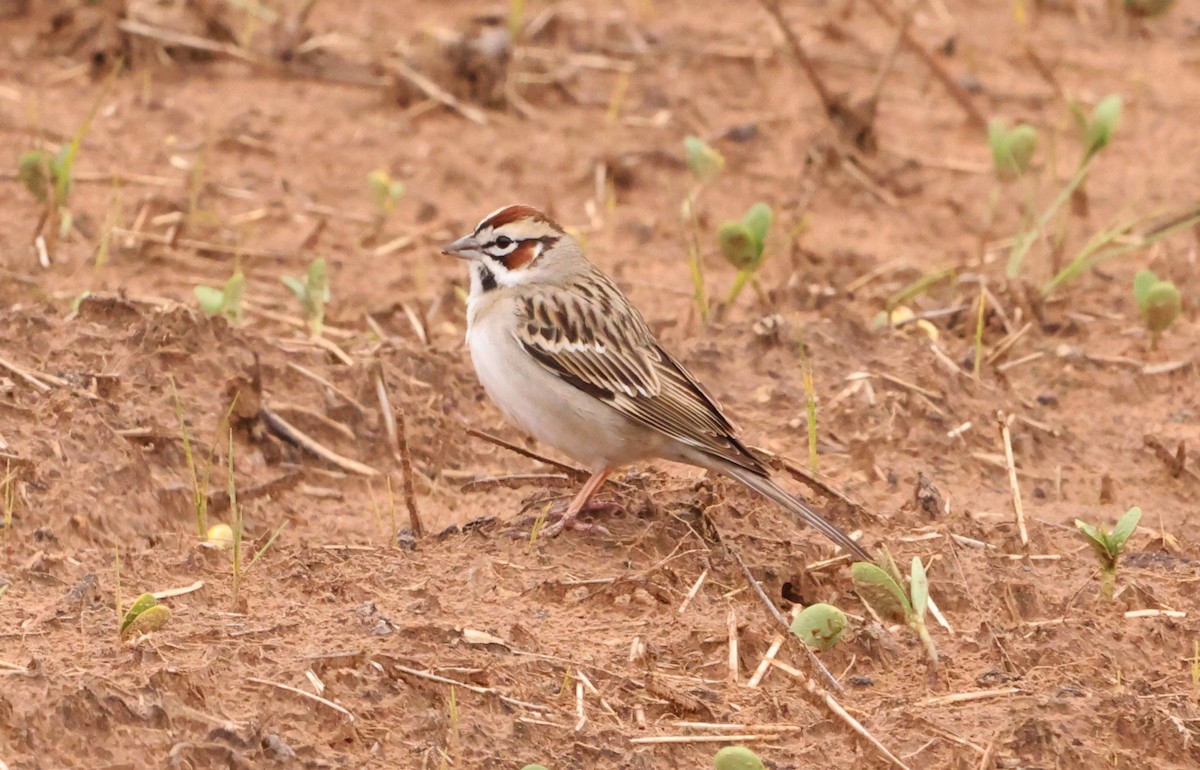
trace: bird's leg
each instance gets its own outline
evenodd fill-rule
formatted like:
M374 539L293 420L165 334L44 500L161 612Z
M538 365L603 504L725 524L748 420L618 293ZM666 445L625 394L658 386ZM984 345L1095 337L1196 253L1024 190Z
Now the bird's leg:
M593 496L606 480L610 474L612 469L604 468L593 473L571 502L559 520L543 528L541 534L548 537L556 535L565 529L581 529L585 530L597 528L592 525L588 525L577 521L578 514L585 509Z

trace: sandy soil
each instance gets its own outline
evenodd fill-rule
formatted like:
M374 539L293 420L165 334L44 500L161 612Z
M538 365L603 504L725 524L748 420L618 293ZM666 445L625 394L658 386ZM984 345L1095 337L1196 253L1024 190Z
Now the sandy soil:
M1189 229L1088 272L1044 300L1037 291L1056 263L1048 240L1037 242L1018 281L1005 281L1004 263L1027 197L1044 210L1073 170L1081 143L1064 100L1124 96L1123 124L1087 179L1087 209L1052 223L1067 259L1113 221L1176 214L1200 202L1194 107L1200 100L1200 18L1187 3L1162 19L1114 23L1099 2L1042 3L1023 25L1010 4L960 0L917 6L911 33L987 117L1029 121L1041 131L1036 184L1005 186L991 227L984 225L994 184L985 136L910 48L901 50L879 96L876 153L860 155L839 141L782 36L757 4L628 1L527 3L525 33L504 62L479 52L482 16L505 17L504 3L317 3L306 18L292 4L0 2L0 468L13 513L0 538L0 768L258 767L521 768L700 768L733 735L778 769L891 765L783 668L747 686L778 630L731 555L739 554L779 609L828 600L852 614L851 631L823 660L843 684L835 699L910 768L1180 768L1200 766L1198 468L1173 454L1200 446L1197 235ZM624 471L604 492L623 509L602 519L609 531L529 541L522 522L577 484L555 467L468 434L479 430L538 453L483 397L463 349L462 267L437 250L496 207L521 200L546 208L583 238L592 258L617 278L665 341L723 403L751 444L807 465L805 399L797 341L803 339L816 376L820 477L845 500L795 480L787 482L872 546L886 544L902 564L921 555L949 627L932 626L942 665L933 684L914 634L870 619L829 544L734 483L663 464ZM734 279L710 232L760 199L777 211L759 284L706 325L692 302L680 205L690 185L681 140L690 133L709 139L728 164L698 201L709 293L722 299ZM785 16L836 91L865 97L896 34L866 3L785 2ZM235 393L233 466L250 558L286 523L234 592L230 552L199 542L172 381L201 467L213 456L209 523L228 522L228 436L219 429ZM44 267L34 242L44 210L15 175L21 153L68 143L96 104L74 168L71 233L48 246ZM1072 521L1112 522L1134 504L1146 512L1119 570L1114 600L1101 598L1095 560ZM1181 287L1185 311L1153 350L1131 294L1132 274L1147 266ZM301 275L314 257L327 259L332 292L323 344L309 339L282 275ZM142 592L178 590L165 628L122 642L117 609ZM237 325L201 314L192 287L223 284L238 264L246 274L245 317ZM423 537L409 531L402 473L377 391L379 377L392 407L404 416ZM906 303L933 325L877 329L873 320L898 290L945 267L955 273ZM320 458L266 430L263 405L325 447L380 474L371 478ZM366 177L381 168L407 187L394 212L377 226ZM1008 416L1029 545L1020 542L997 413ZM987 283L980 376L972 374L980 277ZM405 73L420 72L459 108L428 99ZM812 674L794 639L778 659ZM735 682L728 666L731 622L738 642ZM477 43L472 55L452 53L459 35Z

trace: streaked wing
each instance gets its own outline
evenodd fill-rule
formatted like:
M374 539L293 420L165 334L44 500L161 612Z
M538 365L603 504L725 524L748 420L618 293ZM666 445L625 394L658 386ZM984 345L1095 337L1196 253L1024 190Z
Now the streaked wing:
M660 346L638 312L624 298L608 278L595 272L588 279L558 287L544 285L519 301L517 339L537 362L566 382L603 401L625 415L672 438L760 474L766 471L760 463L735 436L732 425L695 379Z

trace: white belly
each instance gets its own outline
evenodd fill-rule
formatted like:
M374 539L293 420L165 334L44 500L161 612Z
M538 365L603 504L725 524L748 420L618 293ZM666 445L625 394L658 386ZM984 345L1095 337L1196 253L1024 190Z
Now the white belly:
M519 347L519 343L500 319L489 319L488 323L470 325L467 339L476 373L489 396L510 422L539 441L557 449L593 470L623 465L658 454L659 434L634 423L604 403L578 390L546 370Z

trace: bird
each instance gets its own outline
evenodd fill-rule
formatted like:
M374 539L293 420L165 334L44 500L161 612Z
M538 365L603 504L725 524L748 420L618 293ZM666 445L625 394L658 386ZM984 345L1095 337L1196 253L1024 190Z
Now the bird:
M501 207L481 220L472 232L443 247L443 254L467 261L469 274L466 341L476 374L489 397L512 425L586 466L591 474L559 519L541 530L548 537L568 528L589 529L576 518L615 469L656 458L690 465L728 476L774 502L860 560L873 561L865 548L805 503L775 483L766 465L744 444L718 404L693 375L662 346L636 308L610 277L587 259L579 242L548 215L526 203Z

